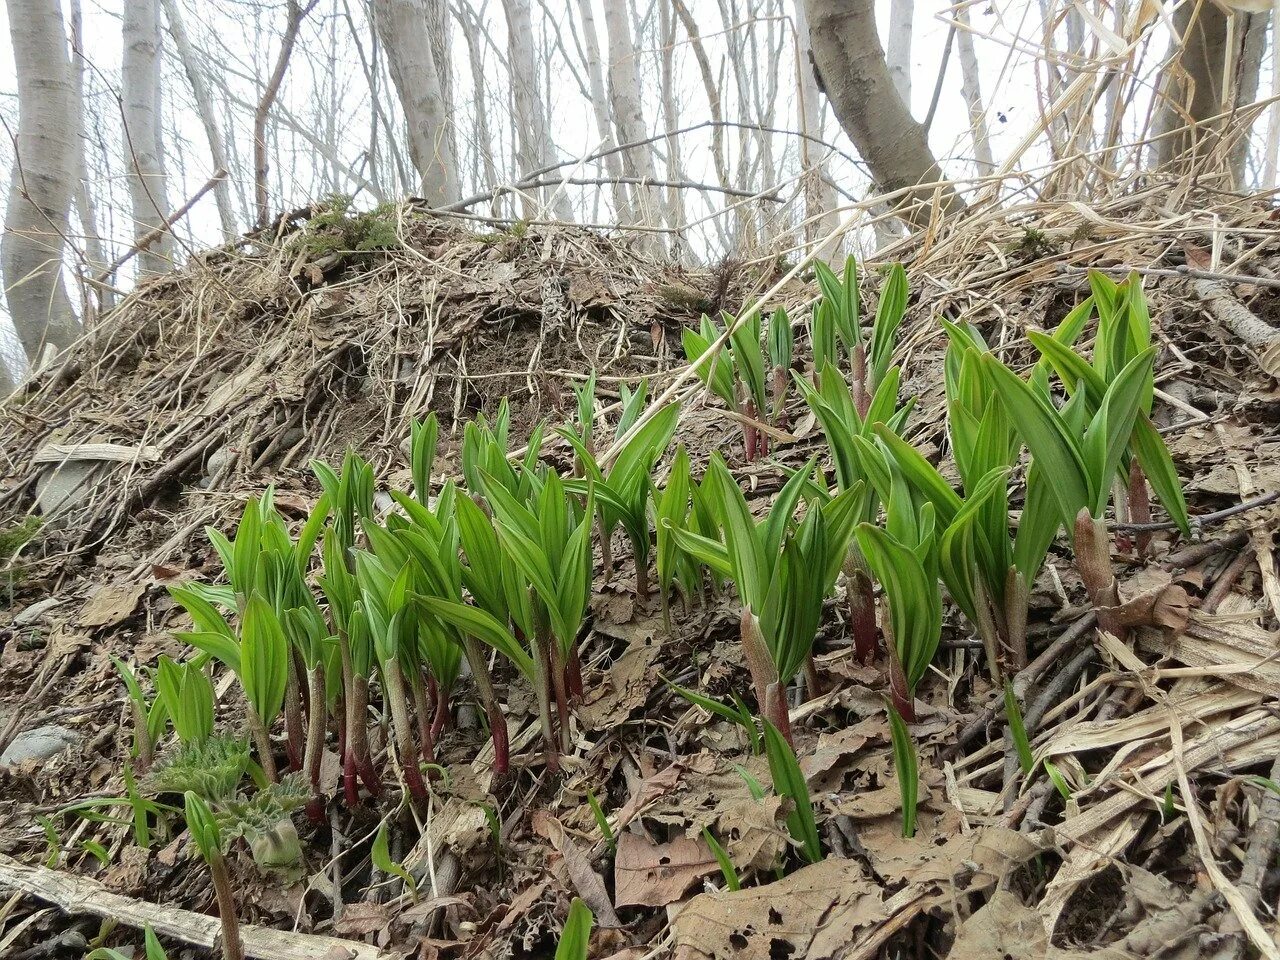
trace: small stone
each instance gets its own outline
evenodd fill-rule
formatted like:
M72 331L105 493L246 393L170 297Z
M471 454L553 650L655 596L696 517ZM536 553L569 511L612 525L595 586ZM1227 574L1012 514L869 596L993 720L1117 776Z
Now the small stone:
M0 756L0 766L14 766L30 760L44 760L55 756L68 748L80 739L80 735L64 727L56 725L46 725L19 734Z

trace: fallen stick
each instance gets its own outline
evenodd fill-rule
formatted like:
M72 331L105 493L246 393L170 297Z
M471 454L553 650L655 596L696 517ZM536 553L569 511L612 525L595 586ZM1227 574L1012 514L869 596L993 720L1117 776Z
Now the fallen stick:
M221 928L218 918L192 911L135 899L108 891L96 880L40 866L30 866L0 853L0 887L22 892L54 905L69 914L89 914L139 928L150 925L158 935L208 949L217 948ZM389 956L371 945L344 939L285 931L254 925L241 925L241 937L246 955L264 960L385 960Z
M1248 346L1258 352L1263 370L1273 376L1280 376L1280 331L1257 316L1235 297L1218 281L1198 278L1192 285L1194 292L1215 319Z

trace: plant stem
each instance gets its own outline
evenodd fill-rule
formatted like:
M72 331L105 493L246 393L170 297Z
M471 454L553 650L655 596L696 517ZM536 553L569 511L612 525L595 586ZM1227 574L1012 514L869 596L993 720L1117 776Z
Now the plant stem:
M787 368L780 366L773 367L772 382L773 405L776 412L775 423L780 429L789 431L790 427L789 416L785 406L785 400L789 381Z
M1129 522L1136 525L1151 524L1151 513L1150 500L1144 472L1138 460L1135 456L1131 459L1128 486ZM1151 532L1139 529L1136 533L1136 552L1139 557L1145 556L1149 549L1152 536Z
M295 659L290 655L286 660L286 688L284 706L286 733L286 749L289 771L303 770L303 753L306 737L301 704L301 687Z
M751 675L759 709L763 715L768 716L768 691L771 684L776 684L778 680L777 671L761 632L757 618L749 607L744 607L740 620L740 636L746 662Z
M422 761L427 764L435 764L434 743L432 732L432 714L426 686L423 680L422 670L418 669L410 674L410 687L414 704L414 711L417 722Z
M434 692L431 698L435 704L435 710L431 728L431 737L433 744L438 742L442 734L450 725L451 713L451 690L439 687L433 677L431 682Z
M213 857L208 861L219 912L221 927L222 953L224 960L243 960L244 956L243 945L241 941L234 897L224 858L220 852L215 851Z
M878 640L873 585L870 572L863 557L855 545L851 545L847 553L844 566L849 607L850 626L857 660L864 665L869 665L875 661L878 645Z
M505 719L499 707L488 671L488 666L479 642L474 637L466 636L463 641L464 650L476 687L477 695L488 719L495 756L493 769L496 777L505 777L509 771L509 745Z
M571 706L575 706L581 703L584 693L581 654L576 644L568 653L566 668L566 683L569 693Z
M1000 641L993 614L991 598L980 578L974 577L974 598L977 623L976 627L988 662L989 673L993 683L1000 684L1002 675L1000 660Z
M766 702L764 708L764 714L784 738L794 752L794 743L789 718L789 712L786 700L785 686L780 681L774 681L766 688Z
M637 599L647 600L651 591L649 561L647 554L642 556L642 551L636 550L634 554L636 589Z
M278 783L278 774L272 751L272 746L267 726L252 705L248 705L247 710L249 726L259 757L259 761L266 779L271 783Z
M366 788L373 796L381 795L382 785L373 766L369 751L367 718L369 691L368 679L356 673L354 677L354 690L349 700L348 723L348 742L358 773Z
M428 793L419 768L418 752L414 743L402 670L398 659L393 657L383 663L384 699L391 717L399 758L409 792L416 801L426 803Z
M312 790L314 803L308 803L308 814L313 818L318 815L323 819L323 802L320 796L320 770L323 753L327 715L326 704L326 689L323 665L318 662L308 671L309 713L304 765Z
M570 749L570 733L568 695L566 680L566 659L559 640L553 640L550 646L551 664L551 675L555 697L559 730L560 752L567 753Z
M1086 590L1097 614L1099 627L1123 640L1125 632L1110 609L1119 605L1119 593L1111 562L1109 538L1105 519L1092 517L1087 508L1082 508L1076 517L1074 546L1077 568Z
M346 801L349 808L354 809L358 804L358 786L356 782L356 762L353 740L353 702L355 694L354 670L349 642L345 631L339 630L340 661L343 683L342 707L339 743L343 769L344 791Z
M871 397L867 382L867 374L866 351L864 344L860 343L854 347L851 358L851 362L854 384L854 395L855 405L860 417L865 419L870 407Z
M812 651L811 649L805 658L804 666L805 680L807 691L807 699L813 699L823 694L825 687L817 670Z
M539 720L542 731L548 772L554 774L559 772L559 753L551 718L549 665L548 652L548 639L542 625L537 625L532 638L532 651L535 668L535 692L538 700Z
M1029 587L1025 575L1012 565L1006 575L1004 602L1005 642L1010 654L1011 668L1016 672L1026 668L1028 661L1027 641L1026 634L1028 610Z
M894 707L905 722L913 724L916 720L916 712L914 706L914 697L910 691L899 659L895 651L891 651L889 669L890 694Z
M744 454L746 462L751 463L757 459L758 451L758 431L753 422L744 422L742 426L744 438ZM744 406L744 417L749 421L753 421L756 416L754 401L748 399Z

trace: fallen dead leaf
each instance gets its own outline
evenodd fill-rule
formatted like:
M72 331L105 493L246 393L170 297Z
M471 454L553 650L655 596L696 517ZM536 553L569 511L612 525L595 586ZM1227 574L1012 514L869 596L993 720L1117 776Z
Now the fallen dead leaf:
M342 916L334 923L334 934L343 937L362 937L384 930L390 923L390 913L388 905L369 901L362 901L347 904L343 907Z
M717 838L724 845L734 865L740 873L750 870L761 871L770 870L780 862L792 843L786 825L787 808L785 798L769 795L760 801L748 796L729 803L721 809L716 831Z
M82 627L98 628L112 626L122 621L131 615L146 590L146 584L141 581L104 585L86 601L78 616L78 622Z
M574 842L558 819L539 810L535 815L534 828L541 834L547 837L561 857L570 881L578 894L592 911L599 926L614 928L622 926L602 880L591 864L585 852Z
M617 906L645 906L658 907L677 902L701 878L719 870L718 864L704 840L681 837L668 843L654 844L639 834L628 832L619 837L615 861L615 897Z
M835 947L853 942L856 932L888 918L879 886L871 881L858 861L829 859L809 866L767 886L703 894L692 899L671 919L675 956L683 960L773 960L778 957L801 960L835 956Z
M656 682L655 662L663 644L655 635L660 625L655 621L647 620L642 622L596 628L607 635L627 642L626 650L605 673L603 677L592 684L587 700L577 714L586 730L601 731L613 728L625 722L633 710L644 705Z

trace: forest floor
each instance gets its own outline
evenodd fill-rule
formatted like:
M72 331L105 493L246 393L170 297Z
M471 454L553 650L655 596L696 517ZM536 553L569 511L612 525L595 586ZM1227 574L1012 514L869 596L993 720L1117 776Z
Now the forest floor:
M612 570L597 573L583 649L585 690L560 778L547 776L537 744L537 706L523 684L504 685L514 776L493 785L484 733L467 707L439 746L444 768L425 817L398 806L398 787L352 811L342 803L334 767L327 824L297 816L305 869L288 879L260 873L244 851L230 857L248 954L269 957L549 957L573 896L596 913L591 957L680 958L1277 956L1275 843L1280 822L1280 586L1274 558L1280 484L1280 345L1280 234L1269 205L1217 194L1173 215L1158 188L1105 204L1032 207L981 216L901 250L912 292L897 358L917 406L907 436L933 455L944 450L941 316L966 318L1014 366L1033 357L1023 331L1052 326L1089 291L1084 269L1143 270L1159 349L1155 413L1199 522L1193 542L1161 528L1144 554L1117 552L1122 595L1186 596L1123 644L1098 632L1062 541L1032 591L1031 664L1014 681L1038 761L1047 757L1068 782L1065 800L1042 768L1024 778L1006 732L1003 691L991 684L967 624L949 609L940 655L919 692L920 824L915 838L903 839L881 670L853 660L842 595L829 603L815 650L822 692L794 704L790 720L828 858L774 875L790 844L781 800L754 800L736 766L770 781L741 732L673 694L664 678L721 699L748 687L731 595L676 611L669 635L655 606L637 602L628 547L615 539ZM0 750L0 942L0 956L82 956L93 945L134 945L148 922L171 949L207 954L217 932L211 885L180 829L142 849L121 809L91 802L124 796L131 739L129 705L112 657L145 666L184 652L174 633L191 627L165 588L221 571L205 526L231 531L247 498L274 484L279 509L300 518L321 494L308 461L337 461L350 446L374 463L380 491L409 488L405 447L411 417L437 411L444 437L436 472L458 472L456 424L509 398L517 438L544 416L559 424L575 408L571 386L594 368L605 400L642 375L661 389L682 369L681 328L771 290L801 329L817 287L774 257L693 271L652 260L585 229L528 227L483 234L403 208L386 224L303 211L232 247L200 253L182 270L148 281L102 318L83 343L0 408ZM677 430L699 474L711 450L721 450L756 504L778 490L783 471L826 449L800 398L792 396L791 431L764 461L745 464L737 426L714 401L692 392ZM370 841L386 821L392 856L418 877L416 897L371 864ZM709 825L726 843L744 886L731 894L701 833ZM236 687L219 675L220 718L234 725L243 714ZM603 836L587 798L596 797L617 841ZM568 446L554 439L543 455L567 467Z

